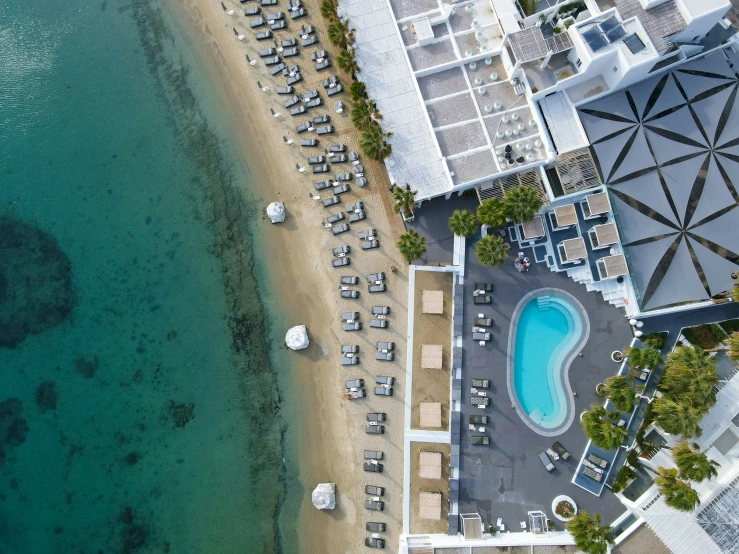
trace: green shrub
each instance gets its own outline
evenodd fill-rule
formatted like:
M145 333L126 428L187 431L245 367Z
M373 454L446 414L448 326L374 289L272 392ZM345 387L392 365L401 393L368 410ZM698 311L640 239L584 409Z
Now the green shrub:
M554 35L559 34L563 31L562 30L559 26L553 28Z
M627 481L635 476L636 472L628 466L624 465L619 472L613 484L612 491L616 493L620 492L625 488Z
M640 338L641 342L647 346L654 349L661 350L668 335L668 332L663 332L659 333L651 333L644 335Z
M700 347L706 350L714 349L724 338L717 338L715 334L719 334L725 336L715 324L713 325L702 325L690 328L683 329L682 333L687 340L692 344ZM712 327L716 327L718 331L712 330Z
M734 332L739 331L739 319L734 319L722 322L721 323L721 327L727 331L730 334Z

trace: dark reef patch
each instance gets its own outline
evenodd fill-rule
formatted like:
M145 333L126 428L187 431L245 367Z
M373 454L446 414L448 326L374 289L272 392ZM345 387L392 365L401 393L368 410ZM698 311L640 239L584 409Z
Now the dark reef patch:
M47 381L40 384L36 391L35 397L38 407L42 413L51 410L56 410L58 396L55 387L55 383L52 381Z
M0 219L0 347L14 348L30 334L37 334L64 321L72 311L74 304L71 263L52 236L29 224L3 215Z
M122 544L121 551L122 554L131 554L137 552L145 546L151 534L148 526L140 523L135 523L136 515L134 511L130 506L126 506L119 516L118 521L124 525L121 531L121 540Z
M178 404L170 400L167 407L167 412L170 418L174 423L175 428L182 428L194 418L194 403L187 404L183 403Z
M88 379L93 378L97 369L99 365L99 361L97 356L95 356L91 359L89 359L84 356L80 356L74 360L74 368L77 373Z
M140 459L140 455L136 452L131 451L133 452L129 452L124 458L124 461L128 466L132 466L136 464L139 460Z
M16 447L25 442L26 434L29 430L26 420L22 418L23 408L21 400L17 398L10 398L0 403L0 461L6 460L7 450L11 448Z

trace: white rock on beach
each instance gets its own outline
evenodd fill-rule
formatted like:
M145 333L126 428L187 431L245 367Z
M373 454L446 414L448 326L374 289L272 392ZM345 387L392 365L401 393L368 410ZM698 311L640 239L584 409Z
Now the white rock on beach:
M299 325L288 330L285 337L285 341L288 347L293 350L299 350L307 348L310 344L307 330L305 325Z
M312 502L315 507L322 510L331 510L335 508L336 502L335 484L331 483L322 483L317 485L316 489L312 492Z
M280 223L285 221L286 213L284 203L280 202L273 202L268 205L266 210L267 216L271 219L272 223Z

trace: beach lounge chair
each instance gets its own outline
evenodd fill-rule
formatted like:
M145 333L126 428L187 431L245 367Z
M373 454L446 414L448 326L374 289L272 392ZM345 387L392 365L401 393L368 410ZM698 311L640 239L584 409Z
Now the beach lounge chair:
M353 311L349 312L342 312L340 315L340 320L346 322L351 322L359 319L360 317L360 313L356 311Z
M327 222L331 224L332 224L344 219L344 217L345 217L343 212L339 212L335 214L334 214L327 218Z
M385 532L386 528L386 524L382 522L367 522L366 525L366 531L371 532Z
M332 260L332 265L334 268L347 266L351 264L350 258L346 257L344 258L339 258Z
M329 134L334 132L334 128L331 124L326 126L318 127L316 131L318 135L322 135Z
M279 63L279 64L272 66L269 71L271 75L276 75L286 68L284 63Z
M371 472L382 473L383 468L383 464L372 460L363 463L363 468L365 472Z
M365 494L372 496L384 496L385 488L380 486L366 485L365 488Z
M300 115L304 114L307 112L307 108L304 106L296 106L298 107L291 108L290 111L290 115L294 117Z
M337 85L332 86L327 89L327 95L330 97L340 93L343 91L343 86L339 83L335 84ZM339 112L337 109L337 114L342 112ZM343 104L342 107L343 109Z
M361 247L363 250L367 250L377 248L379 247L379 241L375 239L376 240L372 240L366 241L361 242Z
M276 55L274 56L265 57L263 61L264 61L266 66L271 66L279 64L281 62L281 58Z
M294 106L300 102L300 98L296 95L295 95L283 102L284 107L286 108L290 108Z
M314 117L312 121L314 125L321 125L329 122L330 120L330 116L325 114L323 115Z
M343 327L346 332L358 331L362 329L362 325L361 322L357 322L353 323L345 323Z
M487 379L471 379L471 387L480 388L489 388L489 383L491 382Z
M393 342L389 342L379 341L376 343L376 347L378 351L390 351L394 350L395 343Z
M289 12L290 14L291 19L295 20L296 19L303 17L307 15L307 11L303 8L301 7L296 10L292 10Z
M302 123L296 127L296 131L297 133L301 133L312 130L313 128L312 123L310 120L306 120L306 121Z
M350 173L337 173L339 174L335 174L335 179L338 181L351 181L352 179L352 174Z
M297 65L292 65L283 70L282 74L287 77L299 73L299 66Z
M379 422L383 422L386 421L386 413L381 412L379 413L376 412L372 413L368 413L366 417L367 421Z
M488 333L482 333L476 332L472 334L472 336L473 340L478 341L486 341L490 340L492 334Z
M269 47L269 48L258 51L258 55L262 58L267 58L274 57L277 53L276 49L272 47Z
M333 144L328 147L329 152L334 153L338 153L345 152L347 147L343 144Z
M366 389L346 389L344 396L345 398L351 400L358 399L366 397Z
M311 25L306 26L302 25L299 31L299 35L301 36L314 34L315 32L315 28Z
M358 177L355 182L357 186L362 187L366 186L367 182L367 180L363 177Z
M381 451L364 450L364 459L367 460L383 460L385 454Z
M253 6L251 7L245 8L244 12L244 16L249 17L261 14L261 8L258 6Z
M387 287L383 284L378 284L380 285L369 285L368 288L369 293L378 293L385 292L386 288Z
M490 400L488 397L472 396L470 398L471 405L482 406L488 406L490 402Z
M363 210L364 206L363 202L361 201L357 201L357 202L349 204L346 205L346 208L347 212L357 212Z
M308 158L308 164L312 165L323 164L324 164L326 160L325 156L321 155L317 155L319 156L313 156Z
M561 460L565 460L569 459L570 455L570 454L559 442L555 442L552 446L552 449L563 459Z
M352 353L350 354L358 353L359 351L359 346L357 345L343 345L342 344L341 349L342 354L347 354Z
M388 327L388 323L387 320L372 319L370 322L370 327L373 328L383 328L383 329Z
M384 427L385 426L377 424L369 423L366 426L366 434L384 434Z
M253 28L257 28L265 25L266 24L264 18L260 17L257 18L250 21L250 27Z
M270 6L277 5L277 0L260 0L261 7L262 6Z
M587 460L591 462L597 466L601 468L606 468L608 464L608 461L596 455L591 453L590 455L589 453Z
M299 49L296 47L290 47L292 48L287 48L283 50L282 54L284 58L298 56L299 54Z
M389 386L378 386L374 388L374 394L378 396L393 396L393 388Z
M338 235L349 231L349 229L350 229L348 224L342 224L335 227L332 227L332 231L334 235Z
M353 165L353 171L355 174L364 173L364 166L358 163Z
M280 21L275 21L271 23L270 27L273 31L277 30L281 30L287 28L287 23L283 20L278 20Z
M489 445L490 443L490 437L485 435L474 435L470 436L470 444L473 445Z
M360 292L355 290L344 290L340 292L340 294L341 298L348 299L355 299L359 298L360 294Z
M384 549L385 547L385 540L381 538L372 536L373 537L365 537L365 546L371 548Z
M360 362L358 357L347 357L343 356L340 362L342 366L345 366L356 365Z
M383 511L384 509L384 503L380 501L366 500L365 503L365 508L369 510L378 511ZM382 464L380 464L381 468Z
M358 153L354 151L352 151L351 153L350 151L349 157L352 162L357 161L358 161L360 157Z
M381 361L393 361L394 359L394 354L391 352L377 352L376 355L376 360Z
M342 154L335 154L331 156L330 156L329 160L331 164L342 163L346 163L347 159L346 155Z
M486 295L484 296L474 296L474 303L475 305L482 304L490 304L491 302L491 297Z
M488 283L475 283L475 290L477 291L492 292L493 290L493 285Z
M390 312L390 307L386 306L373 306L371 311L373 315L388 315Z
M362 211L361 211L357 213L353 213L349 218L349 223L354 223L362 220L366 218L366 214Z
M354 276L342 276L340 279L340 283L344 285L354 285L358 284L358 277Z
M480 424L484 425L488 423L488 416L482 415L471 415L467 417L470 424L476 425L480 425Z
M349 380L345 381L345 388L347 389L356 388L360 388L364 386L364 382L363 379L356 379L352 380Z
M334 106L336 113L343 113L344 107L344 105L342 101L338 100L339 101L335 101ZM331 94L328 95L331 96Z
M594 480L599 483L602 482L603 476L592 469L584 466L583 471L583 475L584 475Z
M333 188L333 194L335 195L339 195L344 193L349 192L350 188L348 184L342 184L334 187Z
M548 456L545 452L543 452L538 455L538 457L548 472L552 472L555 468Z
M282 11L274 13L267 14L267 21L271 22L280 20L284 19L284 15Z
M475 326L484 327L492 327L493 325L493 320L490 318L479 318L479 317L474 319L474 324Z
M320 165L316 165L312 166L312 170L314 174L327 173L330 169L328 165L324 164Z
M290 87L286 86L284 87L277 87L276 90L277 93L282 95L293 94L294 92L294 87Z
M317 50L313 52L312 52L310 57L312 61L319 61L317 60L328 58L328 54L326 50Z
M339 83L339 80L337 76L333 75L331 75L322 81L322 86L326 89L327 89L334 86Z
M300 143L301 147L316 147L320 144L319 143L318 139L310 138L312 139L301 139Z
M314 67L316 71L320 71L328 68L332 65L331 61L327 58L319 62L316 62Z
M256 34L255 37L257 41L267 40L271 38L273 33L269 30L265 30ZM276 73L272 73L273 76Z
M386 278L384 272L377 272L379 273L375 273L367 275L366 278L368 282L382 281ZM362 239L361 235L359 238Z
M334 196L323 200L322 203L324 207L328 207L336 204L339 203L339 198L336 196Z
M390 376L376 376L376 384L385 385L386 385L390 386L394 384L394 378Z
M303 48L310 46L319 42L319 40L317 36L313 35L306 37L301 40L301 44Z
M306 108L310 109L313 108L318 107L322 104L322 100L319 96L305 103Z
M604 474L604 470L587 460L583 460L583 465L586 467L591 469L597 473L602 474L600 475Z
M294 85L302 81L303 79L302 75L300 73L296 73L295 75L289 77L286 81L287 85Z
M297 46L298 42L295 38L291 38L287 39L283 39L280 44L282 48L289 48Z

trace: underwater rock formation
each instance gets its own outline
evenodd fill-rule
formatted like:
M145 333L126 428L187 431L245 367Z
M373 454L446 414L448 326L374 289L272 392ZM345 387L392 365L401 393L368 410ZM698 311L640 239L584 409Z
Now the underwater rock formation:
M174 420L175 427L178 428L184 427L190 420L194 418L194 403L184 404L177 404L170 400L168 407L169 416Z
M25 442L26 434L29 430L26 420L22 418L23 407L20 399L16 398L10 398L0 403L0 461L5 460L9 448L15 447Z
M54 238L34 226L4 215L0 220L0 347L13 348L25 340L29 334L37 334L62 322L68 317L74 305L71 264L66 255L62 252Z
M93 378L99 364L98 356L94 356L92 359L88 359L83 356L79 356L79 357L75 359L74 364L75 371L79 374L88 379Z
M55 388L55 383L52 381L48 381L40 384L37 389L35 397L38 407L42 413L47 411L56 409L57 395Z

